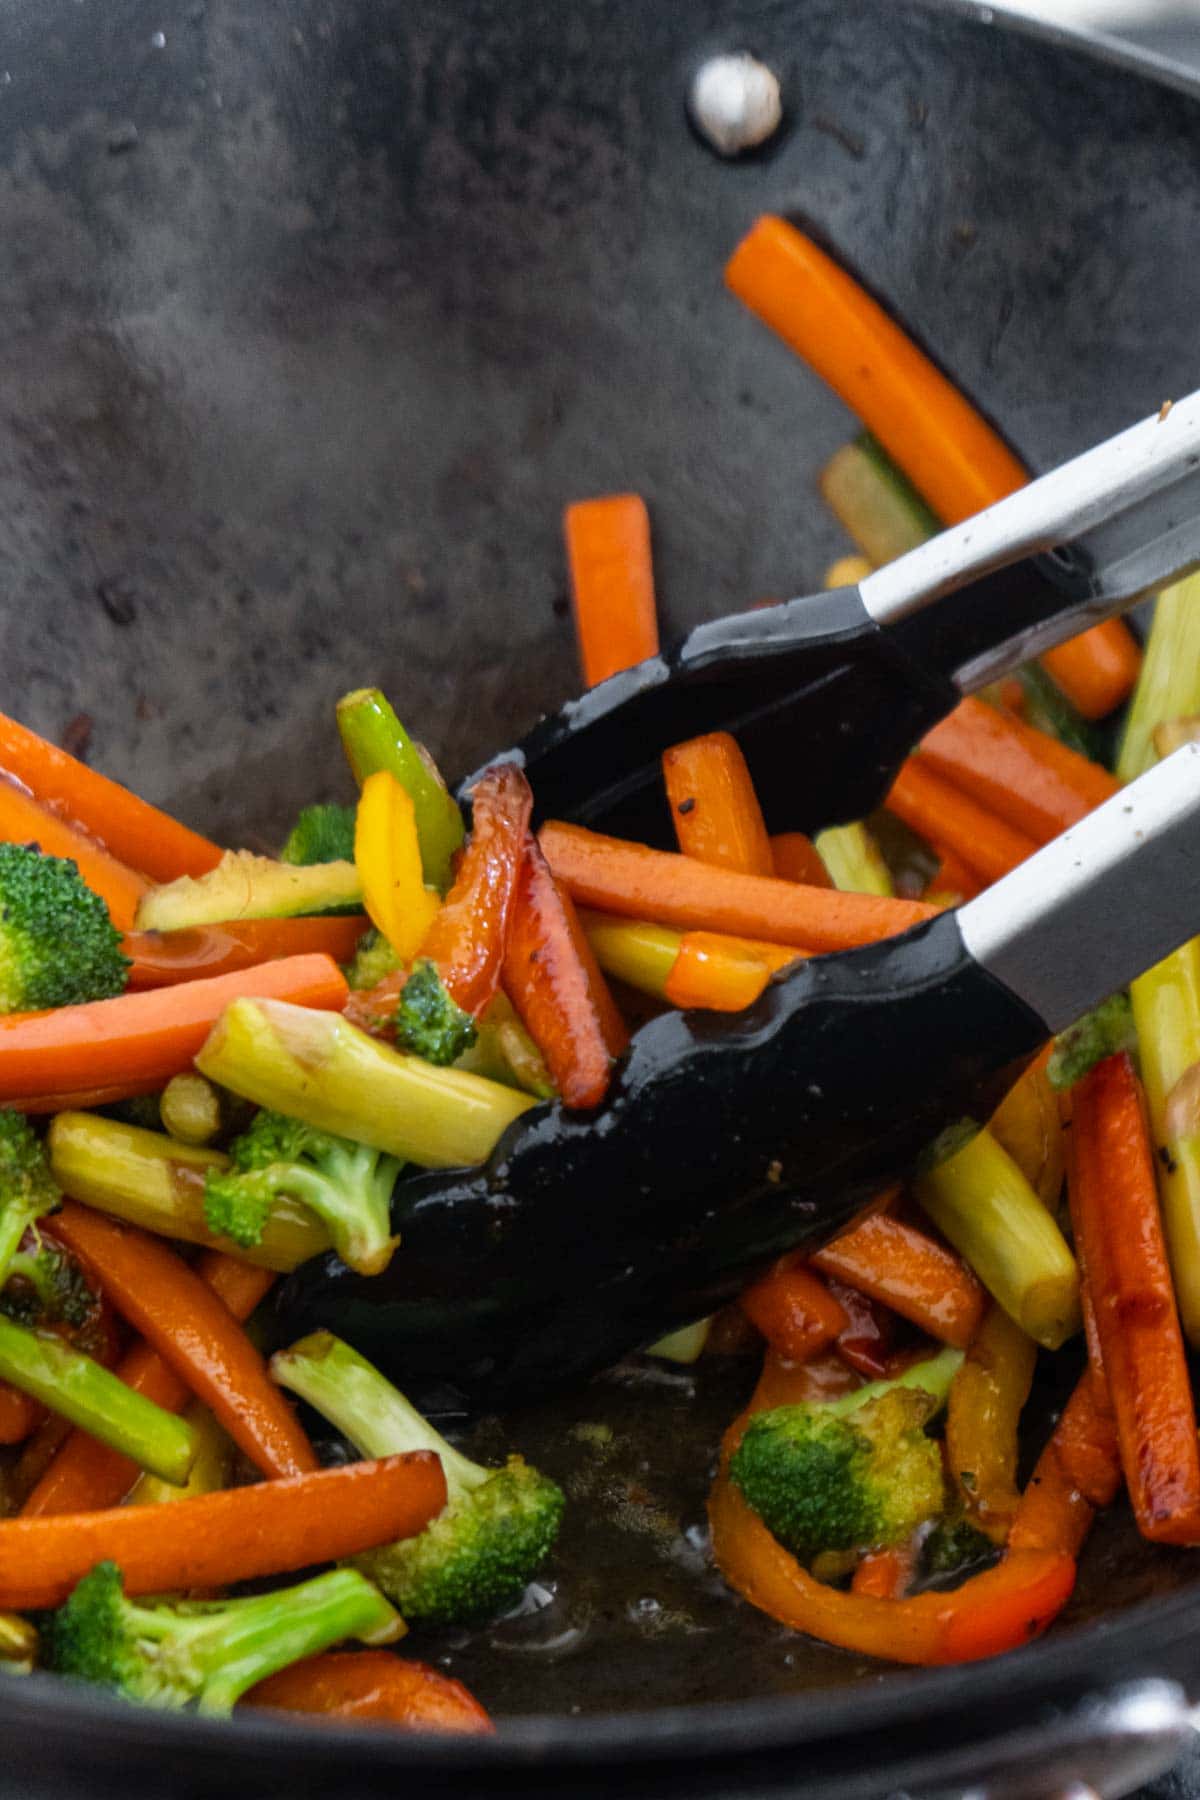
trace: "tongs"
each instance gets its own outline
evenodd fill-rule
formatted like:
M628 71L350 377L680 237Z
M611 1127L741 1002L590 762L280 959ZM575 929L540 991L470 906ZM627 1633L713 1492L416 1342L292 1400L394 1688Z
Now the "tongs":
M527 768L538 814L657 842L670 827L661 782L660 753L681 739L723 727L737 735L771 828L809 831L861 818L882 801L905 754L962 698L1079 631L1123 610L1200 563L1200 394L1192 394L867 577L859 584L704 624L663 654L612 678L541 722L508 756Z
M640 1029L603 1107L590 1116L546 1104L515 1121L484 1168L400 1179L393 1206L402 1244L385 1275L364 1280L329 1255L299 1269L280 1290L279 1329L289 1337L321 1325L342 1333L430 1408L507 1402L589 1374L728 1301L754 1273L791 1247L814 1249L841 1231L947 1127L964 1119L982 1120L1044 1041L1200 930L1200 745L1188 744L957 912L946 912L893 940L792 965L745 1014L665 1013Z

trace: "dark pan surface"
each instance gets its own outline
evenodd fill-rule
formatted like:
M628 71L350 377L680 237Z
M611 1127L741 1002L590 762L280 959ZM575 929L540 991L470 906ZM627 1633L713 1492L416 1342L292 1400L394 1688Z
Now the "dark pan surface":
M93 719L91 760L232 839L272 839L298 802L342 791L329 714L343 687L379 679L454 774L510 740L576 684L557 527L560 504L581 493L636 487L652 504L663 614L673 630L769 595L812 589L842 541L813 493L814 473L851 428L843 410L723 293L721 261L760 209L807 218L925 338L1038 468L1200 382L1200 137L1193 93L1067 43L914 0L754 0L665 6L654 0L285 1L257 8L231 0L41 0L0 13L0 596L5 628L0 705L55 735L81 711ZM599 1519L572 1526L550 1608L444 1652L500 1710L558 1716L514 1728L513 1756L704 1752L825 1735L899 1742L911 1693L967 1731L1024 1693L1069 1694L1104 1676L1185 1666L1197 1632L1186 1592L1140 1614L1133 1603L1183 1589L1191 1564L1145 1548L1116 1517L1093 1545L1072 1619L1091 1628L1000 1668L918 1678L871 1675L844 1705L831 1695L751 1718L737 1710L584 1729L568 1715L825 1691L863 1674L851 1659L792 1642L705 1577L695 1539L711 1452L745 1376L728 1370L695 1416L678 1385L598 1383L571 1407L511 1424L523 1447L599 1500ZM789 129L771 155L720 165L689 134L681 104L687 73L705 48L749 45L775 65L785 83ZM96 1764L152 1786L156 1745L209 1772L222 1737L184 1722L101 1717L84 1704L38 1745L42 1769L74 1769L84 1737ZM364 1792L388 1758L427 1765L433 1753L401 1744L360 1753ZM243 1773L280 1753L274 1733L245 1731ZM0 1717L40 1703L35 1685L0 1691ZM345 1766L345 1748L308 1753L313 1782ZM716 1758L686 1788L736 1780ZM600 1450L579 1422L617 1427L615 1446Z

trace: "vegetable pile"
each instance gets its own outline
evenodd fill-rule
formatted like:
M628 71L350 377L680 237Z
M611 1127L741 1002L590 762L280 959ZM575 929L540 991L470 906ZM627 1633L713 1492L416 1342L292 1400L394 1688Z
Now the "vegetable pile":
M514 764L492 766L471 789L469 825L432 762L376 688L345 695L336 724L359 798L305 808L275 859L214 845L11 720L0 718L0 1536L0 1666L49 1668L147 1705L222 1714L243 1703L435 1730L488 1731L487 1713L461 1685L386 1645L434 1625L487 1622L515 1605L552 1553L566 1502L554 1480L512 1452L499 1468L470 1461L347 1343L321 1332L264 1359L252 1321L277 1277L329 1249L368 1279L406 1252L392 1197L403 1170L482 1163L511 1123L540 1102L598 1109L639 1019L665 1006L738 1013L797 961L886 938L980 892L1200 726L1200 604L1187 583L1161 600L1144 658L1123 623L1103 624L955 711L907 759L879 816L818 835L769 834L739 745L722 731L673 747L662 760L674 852L550 821L534 833L529 783ZM650 1347L673 1359L745 1358L748 1400L722 1444L710 1504L712 1557L732 1589L788 1627L863 1654L919 1664L967 1660L1013 1648L1044 1629L1066 1604L1089 1525L1125 1489L1143 1535L1176 1546L1200 1542L1200 1451L1186 1349L1200 1338L1200 939L1143 977L1035 1060L991 1119L969 1120L931 1147L917 1176L824 1250L764 1269L733 1309ZM867 433L831 460L821 488L857 548L830 576L848 581L1016 488L1027 476L998 436L848 276L788 224L762 219L729 262L729 287L859 411ZM584 682L602 679L658 651L649 515L639 496L618 494L568 507L565 534ZM1023 1486L1023 1409L1048 1358L1075 1379ZM307 1427L315 1419L334 1456L323 1468Z

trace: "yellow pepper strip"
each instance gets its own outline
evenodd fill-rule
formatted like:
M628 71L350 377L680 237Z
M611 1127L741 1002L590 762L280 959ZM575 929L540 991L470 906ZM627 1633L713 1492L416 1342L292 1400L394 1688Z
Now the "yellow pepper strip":
M913 1187L920 1204L968 1263L991 1294L1022 1329L1046 1348L1056 1349L1081 1326L1078 1270L1059 1228L1016 1163L989 1132L983 1129L953 1155L918 1177Z
M1050 1046L1023 1074L989 1120L988 1130L1016 1163L1050 1212L1058 1212L1065 1173L1065 1148L1058 1098L1048 1078L1047 1068Z
M411 960L421 945L441 904L437 893L425 887L414 805L407 791L390 772L383 770L369 776L363 785L356 814L355 862L362 884L365 907L372 921L403 961Z
M581 921L597 961L604 972L653 997L665 998L667 983L679 953L683 933L659 925L633 920L624 920L602 913L587 910L581 912Z
M1017 1483L1018 1429L1021 1412L1030 1392L1036 1358L1035 1343L994 1303L987 1311L950 1388L944 1441L948 1465L970 1522L999 1545L1004 1543L1020 1498Z
M123 1504L134 1506L155 1505L219 1491L229 1485L233 1467L235 1446L208 1408L195 1400L186 1410L184 1416L194 1429L199 1447L185 1484L177 1486L143 1470Z
M1158 1177L1168 1249L1184 1333L1193 1345L1200 1344L1200 1137L1193 1135L1166 1139L1166 1102L1179 1078L1200 1059L1200 940L1192 940L1136 980L1130 990L1143 1080L1154 1143L1159 1153Z

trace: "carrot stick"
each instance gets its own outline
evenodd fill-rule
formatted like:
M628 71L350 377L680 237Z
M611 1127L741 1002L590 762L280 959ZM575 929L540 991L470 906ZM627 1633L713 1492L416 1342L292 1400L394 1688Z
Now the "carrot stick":
M774 875L778 878L810 886L832 888L834 884L820 855L811 839L803 833L792 832L773 835L770 840Z
M426 1451L341 1466L143 1508L119 1507L96 1512L0 1520L0 1606L26 1611L59 1606L96 1563L112 1559L120 1566L127 1595L216 1588L344 1558L418 1533L445 1505L446 1489L438 1457Z
M580 659L585 686L591 687L621 671L656 655L659 648L649 521L644 501L633 493L574 502L564 510L564 527Z
M541 1051L566 1107L585 1108L598 1104L607 1090L613 1061L627 1046L629 1036L568 894L562 892L535 838L528 836L503 966L503 985L519 1016Z
M775 874L772 847L745 758L731 734L716 731L676 745L663 753L662 764L667 794L680 852L697 860L750 874L769 876Z
M935 915L935 910L919 903L807 887L772 877L748 875L703 864L681 855L606 836L569 824L550 821L540 832L540 843L552 871L580 904L683 928L708 930L821 952L850 948L900 933Z
M1120 1452L1111 1411L1093 1370L1086 1368L1036 1465L1018 1505L1007 1541L1012 1550L1055 1549L1077 1557L1097 1510L1113 1502L1121 1482ZM1088 1472L1082 1480L1079 1471L1082 1462Z
M902 766L885 801L886 807L920 836L949 848L987 884L1012 870L1039 847L1035 841L983 807L926 767L922 757L909 757Z
M759 998L774 973L801 958L805 953L762 942L709 932L693 931L684 933L664 987L664 998L683 1009L695 1007L721 1011L741 1011Z
M974 697L966 698L920 742L921 763L1037 843L1045 843L1074 824L1117 791L1119 784L1106 770L1054 738Z
M98 1285L115 1306L211 1410L239 1447L268 1476L278 1477L302 1473L317 1466L312 1449L281 1391L270 1379L263 1360L229 1310L209 1286L160 1240L67 1200L54 1218L54 1234L93 1270Z
M946 525L960 522L1024 486L1028 472L996 432L888 314L825 252L780 217L762 216L731 257L726 270L727 286L835 390L892 457ZM1071 700L1088 718L1102 717L1129 694L1137 675L1140 656L1123 622L1110 619L1045 655L1044 666Z
M317 1715L339 1722L354 1721L386 1723L411 1730L487 1734L495 1730L487 1713L463 1684L423 1663L401 1658L388 1651L362 1650L322 1654L295 1663L254 1686L243 1698L241 1705Z
M227 1004L238 997L278 999L326 1010L340 1010L348 996L344 976L327 955L291 957L229 974L85 1004L0 1018L0 1104L53 1094L76 1096L94 1089L101 1074L105 1090L115 1095L131 1095L160 1088L172 1076L188 1068Z
M0 1383L0 1445L10 1446L22 1443L29 1437L45 1414L44 1409L29 1396L5 1383Z
M1091 1302L1132 1507L1141 1534L1157 1542L1196 1543L1200 1537L1200 1444L1178 1313L1163 1239L1153 1155L1140 1089L1130 1056L1121 1052L1096 1065L1072 1091L1072 1124L1068 1189L1075 1236L1084 1260Z
M800 1256L790 1255L782 1258L768 1274L741 1293L739 1306L774 1350L789 1360L801 1364L828 1347L849 1325L847 1314L822 1281L807 1268Z
M171 932L130 932L121 946L132 964L128 986L134 990L176 985L181 982L227 974L278 959L324 953L338 963L349 962L368 923L364 917L316 916L239 921L217 926Z
M19 1509L23 1518L96 1510L119 1504L141 1473L137 1465L78 1429L71 1431ZM237 1321L247 1319L274 1282L274 1274L215 1251L204 1254L196 1265L196 1273L214 1292ZM191 1394L188 1386L149 1344L140 1340L129 1349L115 1371L125 1384L169 1411L181 1411Z
M930 1335L964 1350L973 1337L982 1313L985 1293L973 1274L953 1251L904 1221L877 1212L809 1258L814 1267L887 1304Z
M942 845L934 843L930 846L938 857L938 864L922 895L927 902L933 902L936 897L951 898L956 902L964 902L976 896L982 889L983 883L975 871L971 870L956 852Z
M884 1599L899 1599L905 1591L911 1579L916 1564L917 1550L915 1539L906 1544L893 1548L875 1550L865 1554L854 1571L850 1590L857 1595L870 1595Z
M0 713L0 771L24 785L41 802L100 842L113 856L144 872L156 882L166 882L185 874L197 876L216 866L222 854L220 848L9 717Z
M0 778L0 841L35 845L45 854L74 860L85 883L104 899L115 927L125 932L131 927L137 904L150 885L144 876L122 863L71 823L63 821L9 780Z

